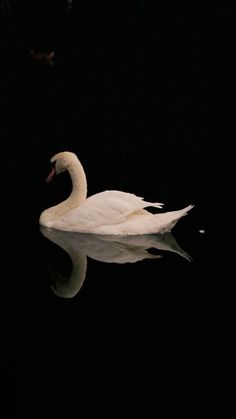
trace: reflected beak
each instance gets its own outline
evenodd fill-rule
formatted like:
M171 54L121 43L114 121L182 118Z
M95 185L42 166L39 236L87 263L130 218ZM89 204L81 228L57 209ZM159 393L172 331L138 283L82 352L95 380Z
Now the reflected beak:
M55 176L56 175L56 171L54 167L52 167L51 171L45 181L47 183L51 181Z

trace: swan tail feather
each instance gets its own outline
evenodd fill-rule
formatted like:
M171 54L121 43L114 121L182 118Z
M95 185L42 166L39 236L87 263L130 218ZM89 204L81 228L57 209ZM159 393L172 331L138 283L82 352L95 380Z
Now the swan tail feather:
M179 219L188 214L188 213L194 206L195 205L190 205L180 210L173 211L169 212L169 214L172 218L173 216L173 222L178 221L178 219Z
M187 213L193 208L193 204L188 206L180 210L173 211L165 213L160 214L156 215L158 216L157 221L158 219L158 226L160 230L160 232L164 233L169 232L173 229L179 220L179 219L188 214ZM159 223L159 222L161 221L161 227Z

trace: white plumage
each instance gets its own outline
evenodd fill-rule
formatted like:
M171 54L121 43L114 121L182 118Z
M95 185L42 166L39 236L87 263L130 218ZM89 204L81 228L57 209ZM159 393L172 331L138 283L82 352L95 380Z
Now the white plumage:
M150 207L161 208L163 204L159 203L151 203L133 194L119 191L108 190L94 195L87 198L87 183L84 170L80 162L75 154L70 152L62 152L55 155L50 161L55 164L48 178L49 181L56 174L68 170L72 181L72 190L69 198L61 203L42 212L40 219L40 224L47 227L67 231L86 233L117 235L134 235L160 233L165 233L170 231L181 217L183 217L194 206L190 205L180 210L170 212L153 214L144 208Z

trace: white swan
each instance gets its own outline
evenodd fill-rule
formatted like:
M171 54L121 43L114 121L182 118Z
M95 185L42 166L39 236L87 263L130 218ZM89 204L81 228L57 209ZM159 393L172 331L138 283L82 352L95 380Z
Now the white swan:
M110 263L122 264L139 262L146 259L153 259L160 258L161 255L149 253L153 249L176 253L185 259L191 262L191 257L180 247L171 233L146 235L128 236L122 236L100 235L81 233L69 232L43 227L41 225L40 230L45 237L62 248L70 257L72 264L71 274L67 277L56 271L52 266L48 266L51 275L53 292L58 296L65 298L73 298L80 290L85 280L87 268L87 257L101 262Z
M119 191L108 190L94 195L87 198L87 184L85 172L80 162L75 154L71 152L60 152L52 157L51 162L53 165L51 172L46 180L49 181L57 174L68 170L72 181L72 190L70 195L65 201L42 212L40 216L39 223L43 226L66 231L99 234L120 235L121 236L160 233L170 232L180 218L186 215L194 206L190 205L180 210L157 214L153 214L144 208L151 207L161 208L163 204L148 202L133 194Z

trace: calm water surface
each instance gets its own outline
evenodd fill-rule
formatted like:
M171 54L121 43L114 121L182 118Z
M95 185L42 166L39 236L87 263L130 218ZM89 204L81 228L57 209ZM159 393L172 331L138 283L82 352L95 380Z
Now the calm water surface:
M2 261L4 269L1 287L1 311L3 386L3 409L19 417L39 417L46 409L54 416L61 410L67 415L86 410L90 412L92 398L99 411L109 413L111 409L122 412L125 407L131 412L134 407L144 411L157 412L167 404L167 410L184 409L185 415L192 410L199 412L204 407L210 413L217 394L222 394L226 387L230 399L232 372L232 353L233 323L231 299L232 281L228 251L206 220L198 219L196 208L186 218L181 220L172 235L154 236L120 241L113 237L109 242L95 236L43 230L38 227L36 211L31 216L30 220L4 226ZM150 254L144 253L146 248L150 248ZM200 228L204 227L205 233L200 232Z

